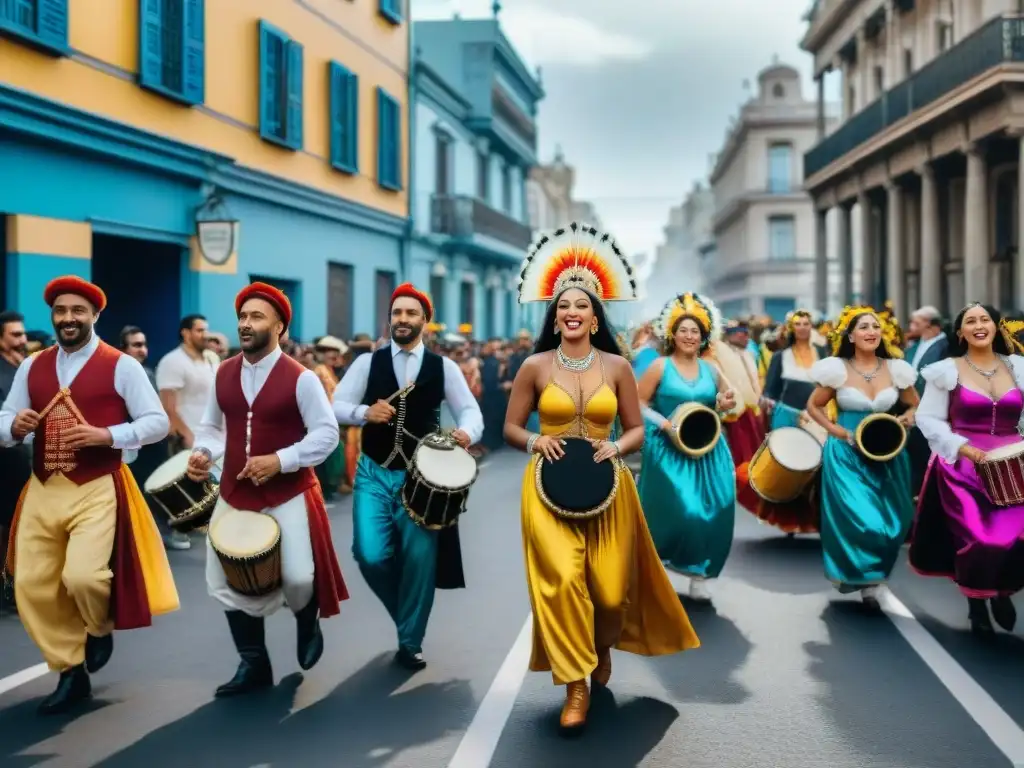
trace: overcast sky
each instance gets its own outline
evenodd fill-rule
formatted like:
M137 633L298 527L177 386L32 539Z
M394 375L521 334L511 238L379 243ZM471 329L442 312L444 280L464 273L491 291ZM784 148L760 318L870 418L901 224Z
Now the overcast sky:
M540 104L540 161L549 162L558 144L577 171L577 198L593 200L605 225L631 253L651 251L661 239L670 206L679 204L694 182L707 176L709 155L720 148L728 122L745 98L744 79L756 84L756 74L776 56L805 73L804 92L811 98L810 56L797 48L805 26L801 19L811 0L504 0L500 16L505 32L530 67L542 66L546 99ZM411 0L414 18L490 17L492 0Z

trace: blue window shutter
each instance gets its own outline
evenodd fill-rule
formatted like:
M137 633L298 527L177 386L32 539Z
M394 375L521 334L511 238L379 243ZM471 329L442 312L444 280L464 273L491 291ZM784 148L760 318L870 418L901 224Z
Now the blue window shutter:
M47 46L62 51L66 51L68 47L68 0L37 0L37 34L40 41Z
M388 20L395 24L400 24L402 20L401 7L401 0L379 0L379 13Z
M346 147L348 163L353 172L357 172L359 167L358 156L358 131L359 97L358 86L359 80L357 75L350 73L347 82L348 110L345 116L346 138Z
M203 104L205 97L205 0L184 0L182 43L182 96L189 104Z
M271 138L273 134L273 106L276 95L273 86L274 80L272 76L270 47L272 42L276 37L273 31L269 29L267 25L260 22L260 88L259 92L260 110L260 134L265 138Z
M342 144L344 136L344 100L342 96L342 89L344 85L345 72L336 62L330 62L329 67L330 99L330 116L329 120L330 138L330 160L333 166L343 166L344 149Z
M377 87L377 170L378 184L382 185L386 184L386 146L387 142L386 137L387 133L386 128L386 97L383 89Z
M149 87L160 87L162 83L162 50L163 26L160 0L139 0L139 76L141 85Z
M393 183L396 189L401 189L403 180L402 167L401 124L401 107L397 100L392 100L391 105L392 120L391 131L392 151L391 149L392 165L393 170L392 175Z
M303 45L290 40L287 45L287 97L286 128L287 144L294 149L301 149L303 145Z

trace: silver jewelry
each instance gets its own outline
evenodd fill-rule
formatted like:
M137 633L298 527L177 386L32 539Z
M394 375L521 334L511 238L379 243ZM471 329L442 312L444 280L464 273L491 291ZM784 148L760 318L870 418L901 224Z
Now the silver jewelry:
M533 453L533 449L536 442L541 435L536 433L532 433L528 439L526 445L526 453Z
M865 373L857 369L851 361L850 368L867 382L870 382L880 374L883 362L882 359L878 359L874 370L868 373Z
M556 350L556 354L558 362L564 369L577 373L581 373L587 371L592 365L596 357L596 349L592 348L589 354L583 358L578 359L568 357L559 346Z
M969 357L965 355L964 360L971 369L986 379L992 379L998 371L1000 366L999 362L993 369L987 371L982 369L971 361Z

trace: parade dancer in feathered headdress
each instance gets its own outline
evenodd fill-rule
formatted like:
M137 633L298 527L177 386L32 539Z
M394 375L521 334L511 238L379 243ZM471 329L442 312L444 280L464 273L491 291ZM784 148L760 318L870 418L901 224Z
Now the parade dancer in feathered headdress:
M715 305L707 297L687 292L669 301L655 325L667 356L652 363L639 381L639 394L648 426L640 484L641 501L660 557L675 570L690 577L690 596L697 600L710 600L705 581L718 577L728 557L733 537L736 500L734 466L724 434L711 446L705 433L709 408L723 414L736 405L731 383L716 367L700 358L721 327L722 319ZM695 425L692 437L686 434L690 429L684 425L681 445L672 419L677 410L689 404L703 406L704 419L699 413L691 423Z
M525 361L516 376L507 412L505 435L509 444L532 455L522 483L522 520L528 584L534 620L531 671L551 671L555 684L568 687L560 721L563 730L576 731L585 724L590 698L587 677L596 685L609 684L612 647L642 655L665 655L700 645L661 563L646 526L633 480L620 458L641 448L645 431L632 368L621 355L602 303L636 299L636 285L631 266L611 236L589 226L576 224L539 237L522 266L519 301L549 303L534 354ZM534 407L539 412L541 433L528 432L524 426ZM586 513L575 511L594 490L602 495ZM615 443L607 440L617 415L624 432Z
M1001 500L991 498L983 480L987 470L979 465L992 451L1003 450L1013 457L1021 440L1018 428L1024 417L1024 347L1016 337L1024 323L1003 320L994 308L975 303L963 308L954 321L949 341L950 357L923 368L926 385L916 420L934 453L921 490L910 554L911 566L926 575L947 577L955 582L968 601L971 629L979 635L994 632L988 610L999 626L1011 632L1016 624L1016 611L1009 597L1024 587L1024 510L1019 487L1010 482L1002 486L1011 492Z
M904 361L894 358L884 324L875 310L865 306L847 307L837 321L832 340L832 356L819 361L811 367L810 377L817 386L806 405L809 415L831 435L824 445L820 481L821 537L826 575L841 592L861 591L864 603L877 607L876 588L889 577L913 517L910 463L894 425L885 426L885 416L900 400L909 408L899 419L906 428L913 424L918 397L915 387L916 371ZM858 427L870 417L883 425L872 430L879 440L870 440L868 431L858 439ZM834 398L838 409L837 421L832 422L825 409ZM877 458L873 460L865 455L865 449L871 450Z

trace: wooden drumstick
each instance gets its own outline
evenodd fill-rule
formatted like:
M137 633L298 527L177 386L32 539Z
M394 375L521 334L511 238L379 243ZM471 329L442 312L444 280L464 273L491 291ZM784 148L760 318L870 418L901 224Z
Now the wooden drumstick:
M398 391L384 401L389 404L396 398L407 394L415 388L415 383L411 383Z

